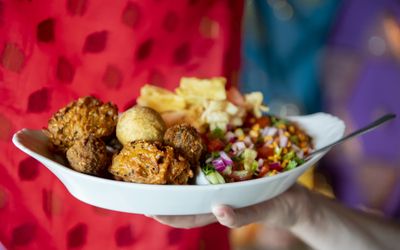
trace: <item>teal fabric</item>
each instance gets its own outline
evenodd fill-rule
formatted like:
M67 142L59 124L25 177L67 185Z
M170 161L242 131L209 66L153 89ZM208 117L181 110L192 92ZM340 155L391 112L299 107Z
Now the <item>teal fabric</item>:
M322 104L320 90L320 62L324 52L324 46L330 33L331 27L340 2L336 0L305 0L301 1L269 0L248 0L246 4L244 20L242 69L240 77L241 90L245 92L256 91L262 91L265 97L265 102L269 104L280 103L292 104L297 106L301 114L312 113L321 110Z

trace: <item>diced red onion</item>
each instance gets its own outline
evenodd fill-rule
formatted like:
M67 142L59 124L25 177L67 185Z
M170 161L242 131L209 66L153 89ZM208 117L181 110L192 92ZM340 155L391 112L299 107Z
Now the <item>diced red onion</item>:
M292 143L292 148L293 148L295 152L297 152L301 151L301 150L297 145L293 144Z
M243 141L244 142L246 146L250 146L252 143L253 145L253 143L250 137L248 136L246 136Z
M266 127L262 129L261 130L261 135L264 137L268 135L270 128L271 127Z
M263 130L263 134L261 135L266 136L273 136L277 133L275 132L278 132L278 129L274 127L267 127Z
M228 131L225 135L225 139L228 141L230 141L236 137L234 133L230 131Z
M282 134L279 139L279 145L281 148L286 147L286 146L288 142L288 137Z
M304 153L301 149L300 151L296 152L297 157L301 159L305 158L304 157Z
M259 157L258 164L258 169L259 169L263 166L264 162L264 159L260 158Z
M234 164L233 163L233 162L231 158L223 151L220 151L220 157L223 161L226 166Z
M282 170L282 167L280 163L278 162L273 162L275 163L270 163L269 166L270 170L275 170L279 171Z
M264 146L267 146L272 144L273 143L273 139L271 139L267 140L264 144Z
M236 142L232 144L232 150L235 152L240 152L244 150L245 150L246 146L244 143L245 142L238 141L240 142Z
M226 167L226 166L223 160L221 159L223 158L218 158L214 160L213 159L212 164L217 171L220 172L224 171Z

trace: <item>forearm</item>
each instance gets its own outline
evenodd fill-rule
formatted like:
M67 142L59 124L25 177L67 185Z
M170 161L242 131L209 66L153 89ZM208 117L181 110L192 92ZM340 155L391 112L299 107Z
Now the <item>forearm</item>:
M334 201L311 193L309 200L310 208L304 217L308 219L300 219L296 225L292 227L291 231L315 249L366 249L396 249L400 243L400 226L395 223L379 217L350 209L345 207Z

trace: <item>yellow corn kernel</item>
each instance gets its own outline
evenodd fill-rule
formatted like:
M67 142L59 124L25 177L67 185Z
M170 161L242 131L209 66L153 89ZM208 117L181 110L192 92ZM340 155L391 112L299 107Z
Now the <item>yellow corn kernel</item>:
M252 126L252 130L259 131L260 130L260 126L258 123Z
M275 170L273 170L267 175L269 176L273 176L277 174L278 172L278 171L274 169Z
M269 141L273 139L272 136L266 136L263 138L264 142L265 142Z
M257 131L253 130L252 129L249 133L250 136L253 137L258 137L259 133Z

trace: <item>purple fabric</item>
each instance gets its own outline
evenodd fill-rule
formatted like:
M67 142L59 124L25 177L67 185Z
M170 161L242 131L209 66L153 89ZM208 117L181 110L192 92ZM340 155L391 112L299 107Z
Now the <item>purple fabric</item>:
M348 108L353 119L357 126L360 127L375 119L382 114L391 112L400 115L400 66L391 60L369 60L360 73L360 77L353 91L353 95L348 104ZM375 157L384 159L390 163L394 164L400 161L400 117L372 132L361 137L362 145L364 149L364 153L371 157Z
M341 92L348 95L343 103L327 102L327 108L339 105L345 109L355 127L361 127L384 113L390 112L398 114L398 118L389 124L385 125L377 130L365 135L360 139L363 153L366 157L383 162L385 166L393 165L400 174L400 66L399 59L390 54L389 46L386 41L386 52L380 56L373 55L368 49L368 42L371 36L378 36L385 39L382 29L382 20L388 13L400 21L400 2L395 0L370 1L358 0L343 1L329 40L329 47L334 51L344 51L362 60L359 68L358 68L351 86L346 86L346 90ZM334 181L334 188L339 198L350 206L354 207L365 204L368 199L368 188L374 188L374 183L366 188L357 183L358 174L362 167L344 159L338 159L336 163L330 159L325 161L324 170L330 174ZM385 204L384 211L387 215L400 217L400 179L398 179L388 199Z

